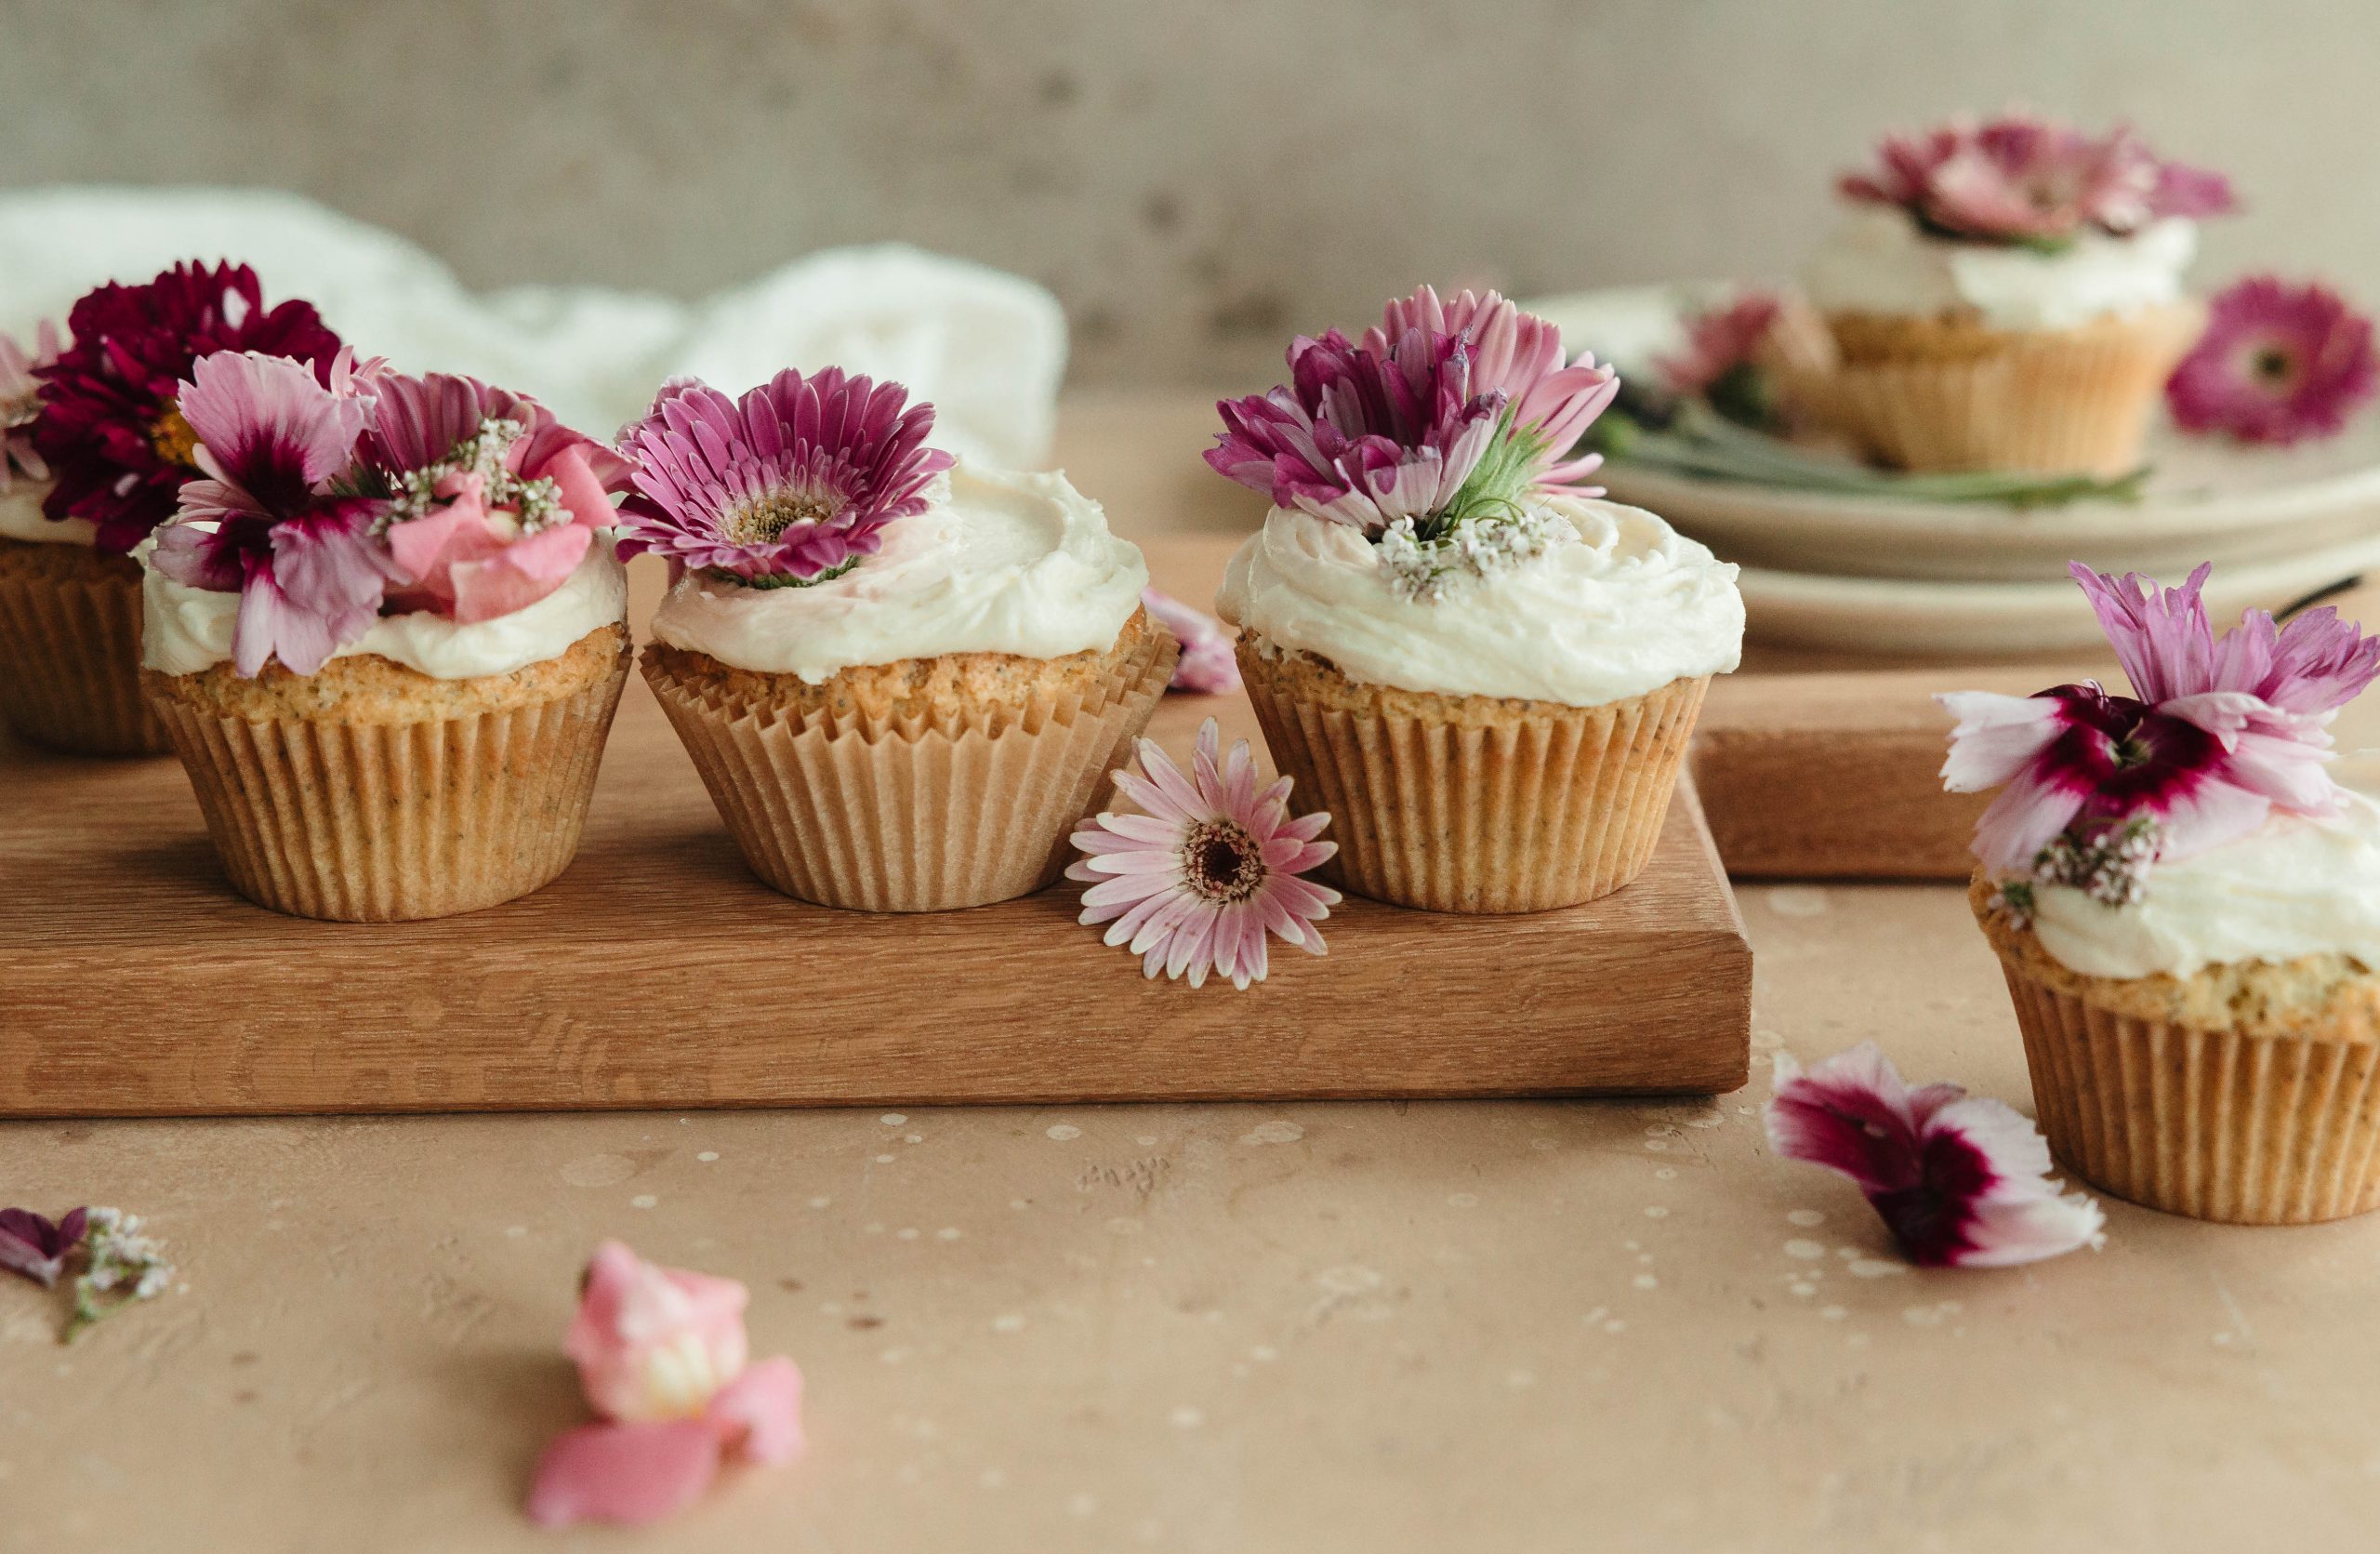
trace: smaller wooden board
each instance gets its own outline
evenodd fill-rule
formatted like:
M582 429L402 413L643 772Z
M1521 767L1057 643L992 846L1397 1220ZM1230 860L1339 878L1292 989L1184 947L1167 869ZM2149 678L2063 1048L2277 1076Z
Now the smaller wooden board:
M1078 886L972 911L897 918L826 910L777 896L747 872L690 764L640 680L630 683L577 862L545 891L480 914L406 925L339 925L277 916L235 897L225 883L178 764L73 762L0 742L0 1115L42 1116L1726 1092L1748 1077L1752 953L1690 788L1683 783L1649 871L1627 891L1588 907L1525 917L1452 918L1351 900L1328 923L1329 956L1277 951L1270 981L1248 991L1144 980L1136 959L1075 923ZM1211 711L1234 733L1255 733L1244 698L1169 698L1152 732L1179 752Z

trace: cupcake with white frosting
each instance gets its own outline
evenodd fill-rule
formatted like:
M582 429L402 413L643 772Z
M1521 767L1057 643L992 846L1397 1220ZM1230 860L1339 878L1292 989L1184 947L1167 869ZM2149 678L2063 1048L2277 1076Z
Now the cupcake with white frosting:
M752 870L774 888L815 904L879 911L941 910L1005 900L1051 883L1065 865L1069 831L1101 799L1107 775L1148 721L1170 676L1179 647L1141 604L1148 573L1137 548L1109 533L1102 511L1058 474L1018 473L962 465L927 445L933 412L901 388L827 368L807 378L790 369L736 399L694 381L672 382L622 442L636 466L622 551L668 556L674 582L654 618L641 666Z
M1977 828L1974 910L2003 963L2023 1035L2041 1122L2054 1149L2089 1181L2137 1202L2198 1217L2255 1224L2318 1221L2380 1207L2380 806L2331 779L2328 724L2380 671L2380 639L2365 638L2326 606L2280 626L2258 611L2217 642L2200 598L2206 569L2169 591L2133 575L2118 580L2076 566L2132 683L2128 697L2085 682L2022 698L1965 692L1942 698L1959 718L1944 778L1956 791L2003 788Z
M1737 666L1744 621L1734 569L1645 511L1612 504L1577 485L1600 460L1568 456L1618 389L1616 375L1588 359L1566 365L1557 329L1493 294L1441 300L1429 288L1388 306L1382 325L1353 343L1334 330L1289 348L1292 386L1220 406L1226 429L1207 460L1220 472L1268 494L1276 505L1231 562L1216 607L1239 629L1238 660L1274 759L1296 779L1294 804L1332 814L1339 875L1360 895L1444 912L1517 912L1577 904L1624 887L1648 863L1708 681Z
M1784 387L1803 408L1854 436L1879 460L1911 470L2013 470L2121 475L2136 467L2148 418L2162 383L2200 334L2204 312L2183 285L2196 246L2195 219L2231 209L2229 187L2220 176L2156 158L2123 128L2095 138L2063 126L2012 114L1978 126L1958 121L1916 138L1886 138L1874 172L1845 176L1839 188L1854 210L1804 268L1803 289L1828 322L1841 362L1832 371L1787 373Z
M625 463L532 400L463 378L350 372L343 356L324 385L301 365L252 352L203 357L177 396L206 476L181 486L177 518L158 531L144 582L143 687L186 767L231 884L258 904L301 916L356 921L412 920L481 909L533 891L562 871L575 854L630 657L624 572L606 532Z

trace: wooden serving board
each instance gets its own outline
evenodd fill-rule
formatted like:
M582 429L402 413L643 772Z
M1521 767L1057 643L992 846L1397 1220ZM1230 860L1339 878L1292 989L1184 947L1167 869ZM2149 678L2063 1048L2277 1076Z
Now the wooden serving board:
M1247 991L1144 979L1137 960L1076 923L1078 885L974 911L897 918L827 910L779 897L747 873L684 753L640 680L632 682L610 746L581 856L559 882L522 900L460 918L392 926L326 923L276 916L230 894L178 763L92 764L0 744L0 1110L13 1116L319 1112L1728 1091L1748 1075L1751 951L1690 788L1683 784L1648 875L1604 903L1531 917L1464 919L1350 900L1328 923L1329 955L1276 954L1271 980ZM1153 732L1179 754L1210 711L1240 735L1256 732L1244 698L1170 697Z

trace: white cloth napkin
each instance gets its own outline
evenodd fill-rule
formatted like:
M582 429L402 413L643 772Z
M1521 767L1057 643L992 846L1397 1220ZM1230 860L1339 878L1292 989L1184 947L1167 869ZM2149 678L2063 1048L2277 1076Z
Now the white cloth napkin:
M600 438L643 413L664 378L692 373L734 394L789 365L810 371L829 365L902 382L938 408L933 444L971 458L1019 469L1046 461L1067 343L1063 312L1050 292L1013 274L894 244L820 251L743 286L690 304L655 294L582 286L529 286L474 295L441 261L404 239L293 194L251 189L57 187L0 193L0 327L25 339L35 319L63 316L73 299L103 280L143 281L178 259L244 259L258 271L268 302L302 296L363 355L386 355L400 370L467 373L543 399L569 424Z

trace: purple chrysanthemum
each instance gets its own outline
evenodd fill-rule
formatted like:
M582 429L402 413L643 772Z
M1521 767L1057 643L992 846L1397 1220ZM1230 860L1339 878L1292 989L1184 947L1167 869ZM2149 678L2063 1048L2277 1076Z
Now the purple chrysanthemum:
M1788 1052L1775 1056L1775 1093L1765 1112L1771 1147L1779 1156L1826 1166L1848 1176L1860 1188L1909 1259L1919 1266L1985 1268L2025 1264L2101 1243L2105 1215L2088 1197L2066 1194L2047 1175L2052 1163L2047 1145L2032 1124L2001 1101L1972 1096L1953 1083L1910 1088L1872 1042L1838 1055L1804 1072Z
M1977 826L1976 851L1988 870L2003 879L2033 870L2060 839L2086 853L2144 819L2154 827L2160 857L2175 857L2204 850L2254 830L2274 809L2317 816L2335 810L2339 792L2328 771L2331 718L2380 673L2380 638L2366 637L2328 606L2307 612L2281 628L2265 611L2251 612L2218 641L2201 596L2210 568L2202 565L2180 589L2162 589L2135 574L2119 580L2077 564L2070 569L2089 597L2132 684L2132 697L2112 695L2095 683L2064 685L2028 698L1969 691L1939 698L1959 719L1942 777L1953 792L2003 789Z
M2237 283L2212 299L2208 329L2167 381L2166 397L2176 423L2192 432L2221 432L2245 442L2289 445L2309 436L2331 436L2344 428L2348 412L2370 398L2380 382L2370 319L2353 310L2336 293L2318 284L2292 287L2274 275L2259 275Z
M1922 227L1946 236L1985 242L2060 246L2087 229L2122 236L2159 218L2221 216L2235 207L2228 183L2219 173L2159 159L2125 127L2096 137L2030 115L2011 113L1979 124L1957 120L1917 137L1887 136L1879 148L1873 172L1845 175L1837 186L1848 199L1903 207Z
M1204 458L1219 473L1267 495L1277 505L1355 526L1375 538L1403 521L1426 529L1471 511L1511 511L1530 485L1568 485L1598 466L1600 456L1566 457L1619 389L1616 374L1588 358L1565 365L1558 330L1498 296L1464 293L1448 304L1425 287L1385 307L1383 322L1353 343L1336 330L1293 341L1287 355L1292 381L1263 395L1217 404L1225 429Z
M56 358L61 349L56 325L45 320L37 326L33 352L28 352L13 337L0 332L0 494L7 494L19 473L36 480L47 478L48 469L33 442L33 424L41 413L39 369Z
M98 525L97 544L103 551L126 552L175 512L179 488L201 473L192 429L178 403L178 389L200 358L219 352L249 352L299 361L325 384L341 343L309 303L291 299L266 310L257 275L245 265L184 263L140 286L104 285L77 300L69 315L70 344L38 374L44 381L43 408L33 431L34 445L56 477L44 509L52 518L80 517Z
M906 405L907 390L827 367L807 378L791 368L736 400L696 380L677 380L664 386L646 418L623 432L621 449L634 463L632 494L620 510L628 531L619 547L624 555L656 552L692 568L759 587L821 581L878 549L885 524L926 510L928 485L955 462L950 454L923 446L935 418L931 404Z

